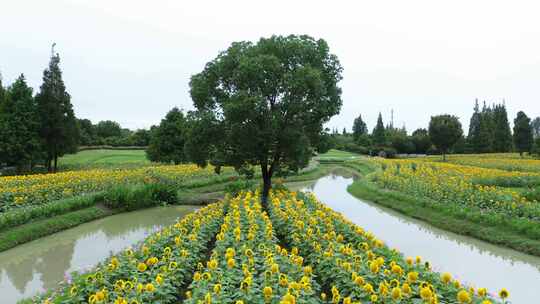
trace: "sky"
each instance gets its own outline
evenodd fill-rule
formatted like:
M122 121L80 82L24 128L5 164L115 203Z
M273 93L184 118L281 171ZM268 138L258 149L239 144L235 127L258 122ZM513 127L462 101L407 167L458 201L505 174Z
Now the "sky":
M326 127L351 129L354 118L361 114L371 131L380 111L387 123L393 108L395 127L405 125L408 131L427 126L432 115L449 113L458 116L466 131L476 97L489 103L505 101L511 122L518 111L523 110L531 117L540 116L540 1L455 0L451 1L420 0L396 1L282 1L218 1L60 0L0 0L0 71L6 85L23 72L31 86L37 91L51 53L51 43L56 42L55 52L60 53L64 80L72 99L76 116L94 121L113 120L130 129L145 128L158 123L171 108L176 106L185 110L193 110L188 80L234 41L253 41L273 35L304 34L325 39L344 67L342 86L343 107L340 114L332 118Z

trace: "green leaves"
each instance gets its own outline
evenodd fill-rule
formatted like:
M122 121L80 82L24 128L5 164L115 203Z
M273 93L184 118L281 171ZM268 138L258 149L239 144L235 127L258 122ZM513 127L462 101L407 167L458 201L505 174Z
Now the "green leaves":
M191 77L190 90L196 111L189 114L190 130L185 149L189 157L199 164L216 163L232 166L236 168L242 167L245 163L261 167L266 186L274 173L282 167L286 170L297 170L307 165L312 149L318 145L323 123L338 113L341 107L341 90L338 86L341 76L342 68L336 56L329 53L329 48L324 40L316 40L308 36L280 36L260 39L256 44L249 42L236 42L206 65L205 70Z

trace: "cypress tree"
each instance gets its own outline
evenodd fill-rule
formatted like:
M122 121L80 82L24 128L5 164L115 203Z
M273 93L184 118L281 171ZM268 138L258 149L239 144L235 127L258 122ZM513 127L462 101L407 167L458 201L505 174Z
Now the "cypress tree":
M46 165L49 172L57 172L57 161L59 157L67 153L72 153L76 151L78 140L78 130L76 120L71 102L71 98L67 91L62 78L62 73L59 66L60 58L58 54L53 54L50 60L49 67L43 71L43 83L40 88L40 92L36 96L37 105L41 124L40 129L40 135L43 141L44 147L46 154Z
M494 134L493 141L493 152L510 152L512 149L512 135L508 120L508 117L505 105L503 104L494 105L493 111L494 113L494 126L493 130Z
M24 75L21 74L13 84L7 89L7 97L3 103L2 127L0 130L0 154L5 163L16 166L18 174L24 171L30 170L38 157L40 152L39 129L37 110L32 90L27 84Z
M522 157L523 152L527 152L531 150L533 141L533 135L532 128L530 123L530 119L523 111L519 111L514 121L514 144L517 150Z
M367 135L368 132L366 123L363 121L361 115L360 115L354 120L353 127L353 134L355 141L357 141L362 137L366 135Z
M475 102L474 111L471 117L469 126L469 130L467 139L470 147L471 147L472 152L477 152L479 144L478 144L480 133L481 115L479 109L478 99L476 99Z
M386 143L386 131L383 122L381 113L379 113L379 114L376 125L372 133L373 141L374 145L377 146L384 146Z

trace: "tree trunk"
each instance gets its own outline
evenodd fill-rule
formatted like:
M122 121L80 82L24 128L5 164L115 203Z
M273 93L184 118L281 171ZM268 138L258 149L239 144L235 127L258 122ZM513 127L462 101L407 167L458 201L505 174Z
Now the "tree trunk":
M267 210L268 204L268 200L269 192L271 188L271 174L268 169L266 165L261 165L261 168L263 180L263 188L261 200L262 205L265 210Z
M50 156L48 156L47 159L46 163L47 165L47 172L50 173L52 172L52 161Z
M54 173L58 172L57 171L58 156L57 153L54 157Z

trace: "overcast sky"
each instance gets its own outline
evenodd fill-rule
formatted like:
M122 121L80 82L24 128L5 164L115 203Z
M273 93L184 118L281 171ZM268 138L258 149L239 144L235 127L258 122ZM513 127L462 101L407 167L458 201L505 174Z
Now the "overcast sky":
M205 64L234 41L252 40L276 34L306 34L326 40L344 67L342 86L344 103L340 115L333 118L328 127L351 128L354 117L361 113L371 130L380 111L388 122L392 108L396 127L405 124L409 131L427 126L431 115L447 113L459 116L463 125L467 128L475 97L495 103L505 99L511 121L520 109L532 117L540 116L540 1L414 1L281 1L203 1L67 0L0 0L0 68L5 84L13 81L22 72L36 91L40 86L43 69L48 65L51 43L56 41L64 77L77 116L95 121L110 119L132 129L147 127L158 122L174 105L187 110L193 109L188 86L190 76L201 71Z

